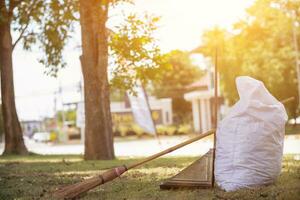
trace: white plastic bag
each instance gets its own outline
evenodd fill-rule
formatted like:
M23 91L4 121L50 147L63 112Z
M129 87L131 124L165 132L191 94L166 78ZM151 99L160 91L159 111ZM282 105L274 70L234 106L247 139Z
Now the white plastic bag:
M283 145L285 128L285 124L287 120L287 115L284 106L269 93L262 82L249 77L243 76L236 79L237 88L240 99L230 110L228 114L219 124L216 136L217 137L215 167L215 175L217 184L223 189L227 191L233 191L237 189L265 185L274 182L280 173L283 151Z

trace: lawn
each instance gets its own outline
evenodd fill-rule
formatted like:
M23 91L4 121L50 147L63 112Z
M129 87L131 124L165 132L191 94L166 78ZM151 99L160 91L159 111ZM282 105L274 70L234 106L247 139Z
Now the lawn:
M82 199L119 199L123 200L136 199L148 199L152 200L157 199L176 199L180 200L187 199L283 199L289 199L293 200L300 199L300 164L299 155L289 155L284 157L282 173L276 183L272 185L255 189L246 189L235 192L227 193L217 188L211 189L185 190L177 190L167 191L159 189L159 184L165 179L173 175L196 159L195 157L171 157L157 159L137 169L130 171L117 180L96 188L85 195ZM32 155L27 157L9 156L0 157L0 199L51 199L51 192L61 185L77 182L84 178L96 174L114 166L134 162L139 159L131 159L121 158L111 161L83 161L81 157L72 155L60 156L46 156Z

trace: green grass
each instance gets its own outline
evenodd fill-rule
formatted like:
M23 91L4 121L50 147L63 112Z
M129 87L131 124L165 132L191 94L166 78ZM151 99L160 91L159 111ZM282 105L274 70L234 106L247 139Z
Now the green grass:
M293 135L300 134L300 125L292 125L288 124L290 125L287 124L285 130L285 135Z
M282 173L275 184L269 186L252 189L245 189L234 192L227 193L217 188L211 189L185 190L175 190L167 191L159 189L159 184L165 179L177 173L196 159L195 157L174 157L157 159L137 169L128 172L119 179L96 188L88 193L82 199L117 199L125 200L134 199L138 200L143 199L157 200L164 199L169 200L176 199L180 200L187 199L288 199L295 200L300 199L300 161L295 159L294 155L284 156ZM96 174L114 166L130 163L137 161L139 159L131 159L121 158L117 160L109 161L83 161L81 157L72 155L60 156L46 156L33 155L25 157L11 156L4 156L0 157L0 199L51 199L51 192L60 186L76 182L88 177Z

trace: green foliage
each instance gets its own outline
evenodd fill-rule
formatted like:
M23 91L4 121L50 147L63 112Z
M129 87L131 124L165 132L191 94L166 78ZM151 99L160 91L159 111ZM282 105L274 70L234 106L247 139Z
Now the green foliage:
M194 65L191 60L188 52L177 50L175 50L170 52L165 55L165 62L168 66L167 70L160 74L161 78L154 82L155 89L154 91L157 96L162 97L182 97L182 95L186 90L186 86L187 86L195 81L200 79L203 73L199 67Z
M244 47L237 43L237 41L240 42L240 39L231 39L232 35L225 30L216 27L206 32L202 36L202 44L197 51L210 58L210 62L214 65L218 62L219 70L221 81L221 87L224 97L228 100L230 104L233 104L238 98L235 86L235 78L242 74L240 68L240 64L243 62L242 51Z
M148 135L149 137L149 134L145 133L145 131L138 125L134 123L130 124L118 124L114 125L113 130L114 130L115 136L130 136L134 135L139 136Z
M180 124L177 131L178 131L179 134L183 134L181 133L185 134L189 134L193 132L193 128L192 128L191 124Z
M62 54L64 48L67 42L73 27L73 23L76 19L75 15L78 10L78 2L73 0L24 0L20 1L10 0L6 1L9 6L9 15L0 17L5 21L9 21L11 25L11 28L14 33L13 35L18 36L14 39L13 48L21 41L25 50L31 50L34 44L37 44L42 51L43 54L39 60L47 68L46 73L53 76L56 76L58 69L65 66Z
M31 50L35 44L41 49L42 55L39 60L46 68L46 74L53 76L57 75L58 70L66 65L62 53L74 28L74 24L78 21L79 9L79 0L27 0L19 1L9 0L5 2L11 11L11 16L4 19L4 16L0 15L0 21L10 20L13 33L17 36L13 44L14 48L21 41L24 49ZM154 32L157 28L158 17L151 16L147 14L143 16L137 16L137 14L124 15L121 17L125 20L110 30L109 39L110 58L112 67L111 71L113 76L112 84L122 89L129 89L134 85L136 80L140 80L144 83L156 75L155 69L159 67L161 59L161 54L153 36ZM108 2L112 9L125 3L132 3L132 0L116 0Z
M152 16L147 14L143 16L139 16L136 14L130 14L127 16L123 15L124 21L112 28L109 39L109 48L112 70L112 78L111 82L112 86L121 90L130 90L135 85L137 80L141 81L145 85L149 80L153 80L162 66L163 58L157 45L155 40L154 33L156 30L159 17Z
M166 135L170 136L175 134L177 129L176 126L172 125L158 125L157 127L157 131L159 135Z
M199 49L199 51L213 60L216 54L211 50L218 48L218 62L220 71L221 83L221 88L226 99L232 104L237 100L237 95L235 85L235 77L242 75L249 75L264 82L266 86L275 97L280 100L293 96L295 97L296 101L285 105L290 116L295 117L298 103L297 81L296 77L295 56L295 49L293 43L293 26L294 25L298 36L300 32L299 26L300 18L295 18L298 24L293 24L293 16L294 9L300 7L300 1L262 0L258 0L251 7L247 9L247 18L238 22L234 26L233 33L218 29L210 30L203 35L203 43ZM299 9L294 11L299 13ZM299 46L299 36L298 41Z
M181 123L186 120L191 112L191 107L190 103L184 100L183 96L185 92L187 92L186 86L200 79L203 74L200 68L194 65L191 60L188 52L178 50L174 50L166 54L164 61L166 67L161 70L159 74L160 77L153 80L154 91L152 92L158 97L168 97L172 98L172 105L174 113L175 119L177 119L177 123Z
M66 111L58 111L57 114L57 118L59 123L62 124L63 120L63 117L65 121L74 122L76 122L76 110L68 110Z
M285 135L295 135L300 134L300 125L298 124L286 124L285 129Z
M114 102L115 101L124 101L126 97L126 93L125 93L124 89L119 89L118 86L114 85L111 85L110 90L111 90L110 93L110 101Z
M115 136L126 136L151 137L151 134L147 133L138 125L134 123L130 124L118 124L114 125L113 129L115 134ZM164 125L160 124L162 125L157 125L156 127L158 135L163 135L167 136L180 135L188 134L192 133L192 128L190 124L180 124L179 126L171 125Z
M49 10L48 15L44 16L41 22L41 26L42 25L40 34L38 37L41 43L41 48L45 54L40 60L41 63L45 65L48 69L48 74L55 76L59 70L58 66L63 67L67 64L63 60L62 52L68 40L66 40L70 37L70 33L73 29L73 22L77 20L74 14L77 10L77 1L71 0L66 0L62 1L58 0L53 0L44 8Z

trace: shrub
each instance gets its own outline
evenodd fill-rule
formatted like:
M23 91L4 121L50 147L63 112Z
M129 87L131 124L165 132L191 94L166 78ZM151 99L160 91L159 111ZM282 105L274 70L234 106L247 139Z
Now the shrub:
M188 134L192 132L192 128L190 124L183 124L179 125L179 126L177 130L177 134L181 135L186 134Z

